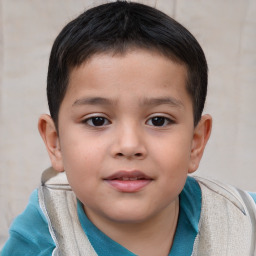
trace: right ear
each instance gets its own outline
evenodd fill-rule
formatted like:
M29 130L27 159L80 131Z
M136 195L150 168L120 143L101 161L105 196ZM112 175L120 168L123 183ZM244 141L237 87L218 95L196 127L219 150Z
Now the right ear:
M64 170L59 140L58 133L55 126L54 122L50 116L46 114L40 116L38 123L38 129L42 138L44 142L53 167L56 171L61 172L65 171Z

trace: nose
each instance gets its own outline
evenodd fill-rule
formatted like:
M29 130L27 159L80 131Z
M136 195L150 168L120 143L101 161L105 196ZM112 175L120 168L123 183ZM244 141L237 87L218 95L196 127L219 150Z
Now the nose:
M113 144L112 143L111 153L114 158L138 159L143 159L146 157L147 153L146 146L144 142L144 138L143 133L139 128L134 125L125 125L118 129L115 133L115 138Z

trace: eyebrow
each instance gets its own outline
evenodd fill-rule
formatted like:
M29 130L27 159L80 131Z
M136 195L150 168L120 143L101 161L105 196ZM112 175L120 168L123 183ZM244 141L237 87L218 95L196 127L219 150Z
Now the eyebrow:
M165 105L169 105L173 107L184 107L184 104L179 100L172 97L161 97L159 98L147 98L143 99L141 104L144 105L152 106Z
M72 106L87 105L109 105L113 104L113 101L105 98L99 97L88 97L84 98L78 99L72 104Z

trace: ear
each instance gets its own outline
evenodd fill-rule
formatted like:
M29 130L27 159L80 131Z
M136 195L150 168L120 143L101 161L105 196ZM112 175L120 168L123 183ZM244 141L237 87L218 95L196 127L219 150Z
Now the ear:
M197 125L194 130L192 145L191 151L190 164L188 172L192 173L197 170L198 167L201 159L203 155L204 150L211 133L212 125L212 117L209 115L203 115L201 119Z
M56 171L60 172L64 171L63 163L58 134L54 122L50 116L46 114L40 116L38 123L38 129L42 138L44 142L53 167Z

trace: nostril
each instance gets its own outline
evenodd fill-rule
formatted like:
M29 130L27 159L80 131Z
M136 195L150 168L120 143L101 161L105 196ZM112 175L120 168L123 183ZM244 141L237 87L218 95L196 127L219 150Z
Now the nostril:
M124 154L120 152L116 154L116 156L121 157L125 157L123 156L128 157L133 157L131 156L137 157L141 157L144 155L142 153L128 154Z

